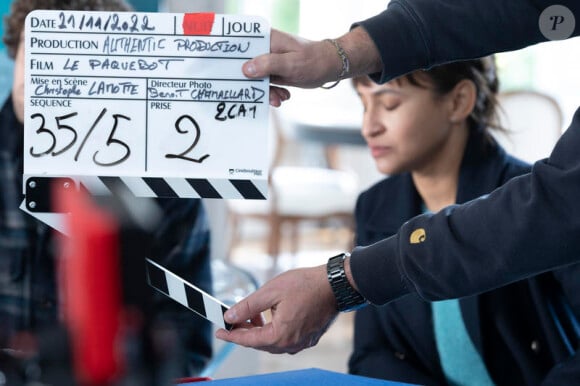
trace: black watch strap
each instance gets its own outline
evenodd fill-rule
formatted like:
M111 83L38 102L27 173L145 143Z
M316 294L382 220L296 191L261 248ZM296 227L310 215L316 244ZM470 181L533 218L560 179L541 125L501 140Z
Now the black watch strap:
M368 303L366 299L351 286L346 276L344 268L344 260L350 255L346 253L342 253L329 259L327 265L327 277L333 292L337 301L338 310L342 312L352 311L362 307Z

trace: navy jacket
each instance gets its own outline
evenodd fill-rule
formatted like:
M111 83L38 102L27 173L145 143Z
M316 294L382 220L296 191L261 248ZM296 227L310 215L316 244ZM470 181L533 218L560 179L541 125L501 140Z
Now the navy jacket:
M464 320L471 338L484 360L492 378L497 385L538 385L558 362L565 362L570 356L559 335L546 304L546 291L563 287L576 304L580 299L580 264L560 272L545 274L539 277L522 281L482 294L461 299L460 304ZM357 312L355 322L354 350L349 363L349 371L355 374L398 381L430 385L445 385L446 381L439 361L433 329L430 303L413 294L381 307L367 307ZM415 188L410 173L388 177L359 196L356 209L357 245L368 245L394 234L406 220L421 213L421 199ZM490 192L511 178L529 172L528 166L506 154L499 146L483 141L480 134L472 133L461 165L456 202L463 203ZM575 365L580 375L580 362Z

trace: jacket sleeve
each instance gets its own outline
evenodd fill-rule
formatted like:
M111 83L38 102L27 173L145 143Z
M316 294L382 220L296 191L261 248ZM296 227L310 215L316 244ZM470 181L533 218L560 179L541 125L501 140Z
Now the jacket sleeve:
M459 0L392 0L386 11L374 17L355 24L364 28L372 38L380 53L383 63L383 71L373 76L376 81L383 83L414 70L428 68L451 61L476 58L499 52L515 50L546 40L539 28L540 15L548 7L554 4L565 6L575 15L576 23L575 37L580 33L580 2L573 0L561 0L556 3L550 0L487 0L483 1Z
M354 279L363 295L375 304L383 304L406 293L415 292L427 300L436 300L466 296L495 288L529 276L579 261L580 257L580 182L580 110L578 110L570 127L559 141L549 159L537 162L529 174L515 178L489 195L458 206L449 207L436 214L419 216L405 223L396 235L365 248L357 248L352 252L351 265ZM420 242L413 236L419 231L425 236Z
M396 235L365 248L357 248L352 252L351 265L353 277L361 293L374 304L384 304L407 293L415 292L427 300L439 300L477 294L549 270L580 260L580 159L580 110L578 110L569 128L559 141L549 159L536 163L530 174L515 178L489 195L461 205L447 208L436 214L419 216L405 223ZM379 17L391 29L404 31L412 25L409 45L395 34L398 45L413 50L428 43L424 37L429 31L441 49L405 54L379 43L384 67L382 80L418 68L461 58L479 56L502 49L512 49L539 41L538 16L550 2L517 0L506 2L502 0L488 0L481 2L470 0L445 1L419 0L411 2L398 1ZM379 33L389 37L388 31L375 32L373 23L362 23L377 43ZM562 1L576 16L580 14L578 1ZM463 14L474 15L466 20L461 19ZM487 24L495 17L497 22ZM397 74L390 70L397 67ZM575 34L580 33L577 25Z

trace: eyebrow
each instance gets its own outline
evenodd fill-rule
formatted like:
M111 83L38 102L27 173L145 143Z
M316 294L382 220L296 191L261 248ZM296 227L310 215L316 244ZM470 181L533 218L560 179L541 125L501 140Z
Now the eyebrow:
M393 94L400 95L401 93L400 91L388 88L389 89L385 89L383 88L372 93L373 96L380 96L386 94Z
M372 93L371 96L379 96L387 94L402 95L402 91L401 93L400 91L388 88L386 89L383 88ZM357 91L357 95L362 98L362 94L361 93Z

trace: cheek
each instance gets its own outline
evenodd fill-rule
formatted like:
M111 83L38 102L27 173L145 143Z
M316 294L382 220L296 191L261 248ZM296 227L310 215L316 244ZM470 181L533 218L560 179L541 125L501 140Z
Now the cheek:
M425 122L422 121L421 118L416 111L411 111L407 112L402 112L402 113L396 123L392 128L392 136L395 143L398 155L402 158L410 158L414 157L417 150L421 148L425 138Z
M24 71L24 51L19 49L15 58L14 66L12 94L13 102L15 113L18 119L22 122L24 114Z
M422 105L423 109L414 109L402 115L396 130L393 130L394 139L396 142L396 153L399 161L404 169L408 170L415 166L417 162L421 163L431 154L441 141L445 134L445 124L441 118L441 114L431 109L427 105Z
M14 82L12 92L12 97L14 112L18 120L22 123L24 119L24 82Z
M413 115L406 112L402 111L392 115L383 122L388 129L382 139L382 144L390 147L389 153L375 159L377 169L384 174L395 174L409 171L413 163L413 159L418 156L422 147L422 137L421 130L418 126Z

